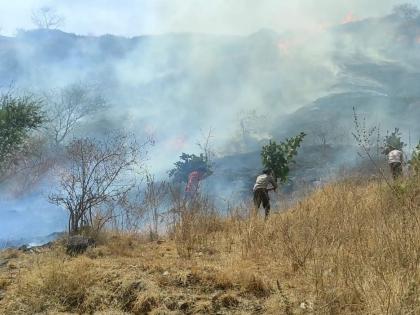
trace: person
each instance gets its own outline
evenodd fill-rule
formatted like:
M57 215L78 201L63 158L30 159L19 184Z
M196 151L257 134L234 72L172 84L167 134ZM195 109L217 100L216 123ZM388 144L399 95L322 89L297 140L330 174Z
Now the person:
M261 204L265 210L265 217L268 218L270 211L270 207L269 190L276 190L278 186L273 176L273 172L269 169L264 169L262 174L257 177L256 182L253 188L253 195L254 193L253 199L256 211L260 208Z
M391 151L388 154L388 162L394 180L398 179L402 174L403 152L393 147L391 147Z
M187 184L185 188L185 193L187 198L190 199L195 197L199 189L200 181L204 179L206 176L207 170L203 167L201 167L196 170L192 171L188 176L188 180Z

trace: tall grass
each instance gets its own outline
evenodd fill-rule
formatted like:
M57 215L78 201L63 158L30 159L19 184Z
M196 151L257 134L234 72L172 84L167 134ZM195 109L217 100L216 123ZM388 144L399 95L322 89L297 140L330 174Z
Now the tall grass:
M154 310L176 310L193 313L194 306L206 313L234 310L239 314L253 314L257 312L269 314L420 314L420 179L416 177L389 186L379 180L352 179L329 185L298 202L290 210L272 214L268 220L258 216L246 215L240 209L223 218L206 199L176 209L170 231L165 243L153 242L149 246L137 237L115 235L104 240L104 244L80 257L67 258L62 251L40 256L33 267L7 279L4 286L7 291L6 297L0 304L6 305L7 314L28 314L52 311L87 313L98 310L144 314ZM196 300L191 299L193 294L200 294ZM178 303L180 298L189 300Z
M280 280L286 276L299 287L294 293L295 302L310 300L311 309L318 314L420 314L420 227L419 223L420 209L420 182L418 177L394 184L392 188L379 181L350 180L328 186L318 191L288 211L272 215L267 222L255 217L245 220L229 219L218 225L218 242L213 242L215 251L227 248L223 243L235 243L238 275L244 260L253 261L262 274L272 279L271 287L276 288L275 280ZM185 217L176 230L184 233L182 239L177 239L178 247L185 245L184 240L188 239L190 248L200 248L199 243L206 242L205 238L214 238L215 234L209 231L206 224L212 225L216 220L205 215L200 218L197 212L194 217Z

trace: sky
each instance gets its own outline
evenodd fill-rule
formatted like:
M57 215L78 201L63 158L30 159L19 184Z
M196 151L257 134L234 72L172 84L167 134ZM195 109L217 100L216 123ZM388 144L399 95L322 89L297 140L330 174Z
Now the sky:
M390 12L393 6L403 3L413 3L420 4L420 0L292 0L169 0L17 0L0 0L0 24L1 34L11 36L15 34L17 29L29 29L33 28L31 17L33 11L40 7L47 6L55 8L58 14L64 17L65 23L59 28L65 31L85 35L94 35L111 34L129 36L170 33L189 32L219 34L236 34L243 35L255 32L262 28L268 28L278 31L283 31L291 29L304 29L317 28L362 18L380 16Z

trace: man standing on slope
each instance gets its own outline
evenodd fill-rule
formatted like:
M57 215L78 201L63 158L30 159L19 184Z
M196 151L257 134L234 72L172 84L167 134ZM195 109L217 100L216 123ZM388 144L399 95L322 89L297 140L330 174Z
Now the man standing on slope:
M403 152L393 147L391 147L391 151L388 154L388 162L394 180L398 179L402 174Z
M273 176L273 172L269 169L265 169L262 175L257 176L256 182L253 189L254 194L254 198L253 198L256 211L260 208L261 202L265 210L265 217L267 218L270 212L270 201L268 192L271 190L276 190L278 186ZM271 186L269 189L269 184Z

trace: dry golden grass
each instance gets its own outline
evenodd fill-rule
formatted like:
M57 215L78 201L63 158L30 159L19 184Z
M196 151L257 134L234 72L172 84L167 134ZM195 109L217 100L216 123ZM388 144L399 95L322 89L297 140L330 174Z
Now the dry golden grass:
M69 314L89 313L102 314L373 314L420 314L420 180L416 178L397 184L393 188L376 181L350 180L328 186L301 201L288 211L273 215L266 221L257 217L245 219L237 215L224 219L211 212L193 211L182 215L170 236L163 242L146 242L144 238L131 235L115 235L106 237L102 244L77 257L67 257L61 247L36 254L14 254L7 258L9 264L14 264L15 268L1 267L0 272L0 290L5 293L0 303L1 314L57 314L61 312Z

